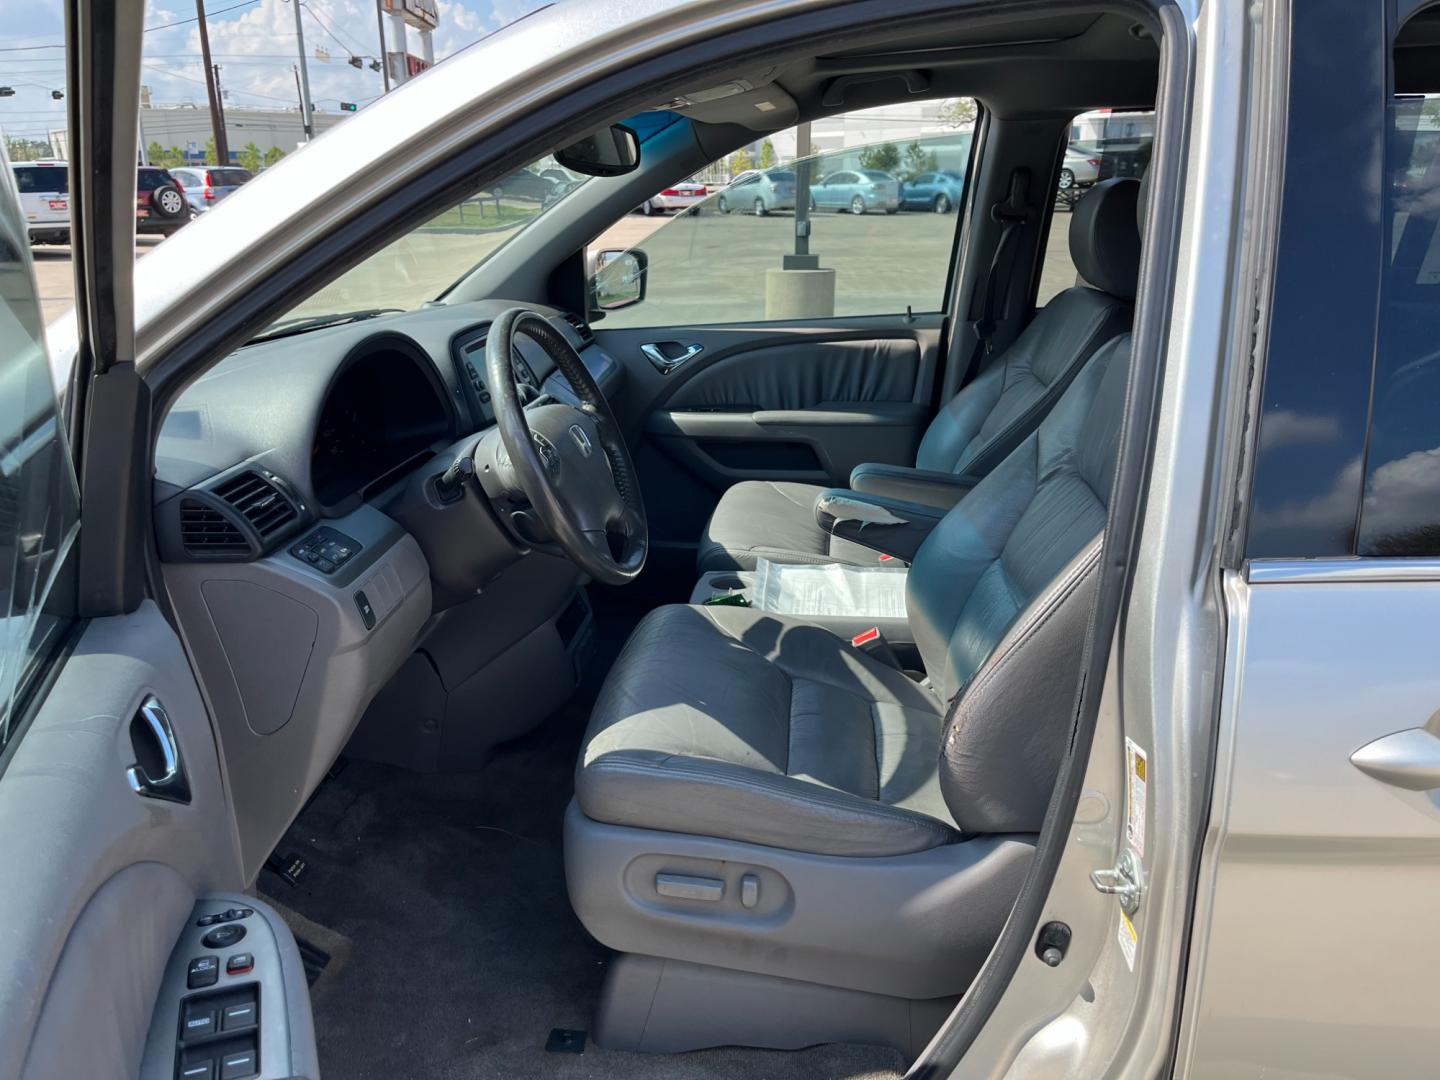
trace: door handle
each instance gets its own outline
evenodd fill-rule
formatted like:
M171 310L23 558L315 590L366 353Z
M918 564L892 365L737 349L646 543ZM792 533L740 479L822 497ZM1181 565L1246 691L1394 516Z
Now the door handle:
M642 352L661 373L667 373L704 351L704 346L697 343L682 347L679 342L644 343L640 347ZM681 350L677 355L671 355L665 350L667 345Z
M1424 791L1440 788L1440 738L1424 726L1397 732L1372 741L1357 749L1350 757L1351 762L1363 772L1381 781L1407 790Z
M186 804L191 801L191 793L179 746L169 718L163 706L155 696L150 695L143 701L131 723L130 734L137 761L126 769L126 778L132 790L139 796Z

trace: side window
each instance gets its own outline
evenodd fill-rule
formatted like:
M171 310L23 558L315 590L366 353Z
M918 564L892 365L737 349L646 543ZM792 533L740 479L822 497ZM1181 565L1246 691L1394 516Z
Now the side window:
M971 147L976 107L968 98L866 110L827 118L767 136L704 169L694 178L708 189L704 198L692 204L661 208L674 216L620 221L591 245L592 290L604 312L605 327L657 327L784 319L936 312L942 310ZM620 258L621 251L644 252L641 258ZM637 272L643 275L643 290L632 287Z
M1365 458L1365 480L1359 524L1358 554L1377 556L1440 556L1440 93L1394 95L1387 110L1382 226L1386 231L1369 440ZM1429 90L1440 91L1440 77L1433 77Z
M39 298L29 251L27 228L7 161L0 179L0 754L12 733L12 719L51 647L70 620L65 606L58 601L57 579L78 530L78 491L59 417L45 343Z
M1099 110L1079 115L1072 121L1067 146L1056 181L1054 212L1047 238L1035 303L1039 308L1060 292L1078 283L1078 273L1068 250L1069 214L1097 182L1113 177L1141 177L1148 167L1152 150L1155 119L1153 111L1121 112Z

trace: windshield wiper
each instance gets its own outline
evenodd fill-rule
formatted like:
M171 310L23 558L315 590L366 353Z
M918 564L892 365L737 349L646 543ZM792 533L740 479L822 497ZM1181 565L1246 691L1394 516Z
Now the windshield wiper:
M373 308L341 313L331 313L300 317L279 322L248 340L246 344L253 344L305 333L317 329L362 321L388 314L404 312L402 308Z

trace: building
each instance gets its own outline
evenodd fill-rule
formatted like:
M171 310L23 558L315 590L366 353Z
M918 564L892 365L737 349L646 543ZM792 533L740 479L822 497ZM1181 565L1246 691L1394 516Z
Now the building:
M227 140L232 159L249 143L254 143L262 153L276 147L288 153L304 143L303 126L299 109L241 107L226 105L224 111ZM143 148L155 144L166 149L177 149L199 159L213 134L209 109L201 105L186 105L142 107L140 111L140 141ZM349 113L328 113L316 109L313 120L316 135L348 117Z

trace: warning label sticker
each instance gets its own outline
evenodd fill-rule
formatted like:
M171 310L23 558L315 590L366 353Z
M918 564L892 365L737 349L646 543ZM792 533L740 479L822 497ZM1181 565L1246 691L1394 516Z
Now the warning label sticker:
M1139 857L1144 855L1147 800L1148 761L1146 753L1131 738L1125 739L1127 786L1127 808L1126 841Z
M1128 969L1133 972L1135 963L1138 940L1138 934L1129 917L1122 910L1118 931L1118 941Z

